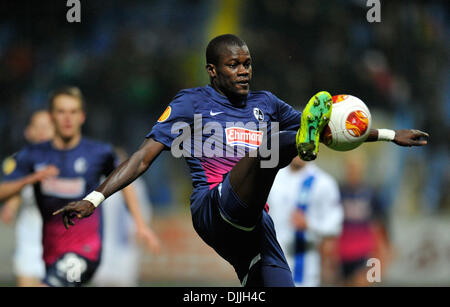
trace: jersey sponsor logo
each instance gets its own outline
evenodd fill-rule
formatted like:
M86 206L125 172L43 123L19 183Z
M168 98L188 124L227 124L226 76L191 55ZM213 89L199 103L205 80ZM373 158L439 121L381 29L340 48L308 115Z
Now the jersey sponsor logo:
M250 121L245 124L242 122L226 122L226 127L224 132L224 123L219 122L209 121L203 126L202 114L194 114L193 123L193 132L190 124L181 121L173 123L170 131L172 135L178 135L170 145L170 149L173 156L177 158L182 157L210 158L215 157L234 158L243 157L248 153L252 157L258 154L262 157L271 159L265 159L261 160L261 168L275 168L279 161L279 139L271 137L279 133L279 123L274 121L270 123L270 131L267 122L263 121L257 123L254 121ZM268 142L263 141L263 135L270 132L268 136L271 140L269 149ZM258 152L249 150L248 149L260 148ZM240 146L234 148L234 145Z
M263 132L261 131L247 129L240 127L230 127L225 129L226 131L226 139L227 145L235 146L243 146L251 148L258 148L262 143L263 136Z
M353 199L344 199L342 203L343 203L344 213L346 220L352 222L362 222L368 220L372 211L370 204L370 200L366 198L355 198Z
M263 121L264 119L264 113L258 108L253 108L253 113L255 117L258 121Z
M80 157L76 159L74 163L74 170L79 174L85 173L87 169L88 164L87 163L86 159L84 157Z
M10 158L7 158L3 161L2 168L4 175L6 176L10 174L16 169L16 164L17 166L16 160L12 157L8 157Z
M41 182L41 190L42 194L55 197L71 199L72 198L79 198L85 195L85 182L84 178L80 177L74 178L68 178L52 177L54 178L49 178Z
M158 122L162 122L166 121L169 117L171 113L171 106L168 106L162 114L158 120Z

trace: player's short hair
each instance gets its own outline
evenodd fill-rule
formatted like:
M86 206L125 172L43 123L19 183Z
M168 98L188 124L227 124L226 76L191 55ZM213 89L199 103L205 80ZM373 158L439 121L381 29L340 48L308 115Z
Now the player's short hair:
M244 41L235 35L231 34L225 34L216 37L211 40L208 44L206 50L206 60L207 64L212 64L217 65L221 54L222 54L224 46L237 46L242 47L248 45Z
M84 101L84 97L81 91L78 87L74 86L63 86L51 92L49 96L49 111L52 111L54 106L54 101L57 96L64 95L70 96L75 98L79 100L80 101L82 110L85 110Z

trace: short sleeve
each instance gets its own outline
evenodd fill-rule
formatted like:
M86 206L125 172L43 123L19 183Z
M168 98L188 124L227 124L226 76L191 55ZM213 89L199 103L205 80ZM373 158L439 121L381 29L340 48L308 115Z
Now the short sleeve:
M291 131L291 130L295 131L299 129L300 125L301 116L301 112L298 111L288 104L271 93L270 95L273 102L277 107L278 118L277 120L280 124L280 130L283 131Z
M157 122L153 127L150 133L146 134L146 138L151 138L165 145L166 149L170 148L174 139L178 137L181 133L180 128L187 125L190 126L193 124L194 110L193 112L192 96L182 90L175 97L160 117ZM172 133L172 127L177 127L175 133Z
M339 188L337 182L329 176L323 175L317 178L319 179L313 191L312 200L312 206L314 209L314 213L308 221L309 229L320 236L336 236L340 234L343 221L343 209L341 204ZM328 191L325 193L322 191Z
M30 159L30 152L29 148L25 148L17 153L7 158L3 161L2 165L3 181L13 181L19 179L28 175L33 172L33 167L32 163Z

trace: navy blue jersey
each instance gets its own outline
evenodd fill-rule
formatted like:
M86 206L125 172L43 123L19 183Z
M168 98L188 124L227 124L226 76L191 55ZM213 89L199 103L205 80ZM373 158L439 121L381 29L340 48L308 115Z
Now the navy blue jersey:
M380 220L383 214L382 208L382 204L376 194L374 189L364 185L356 186L345 185L341 187L342 195L342 202L344 210L344 216L343 227L339 242L339 248L340 256L343 261L353 261L370 257L376 248L376 235L373 229L373 222Z
M246 99L239 105L234 105L225 97L209 86L182 90L178 93L146 137L151 138L165 145L167 149L171 149L172 145L178 146L181 135L188 131L191 135L180 144L187 155L184 156L190 168L194 188L193 197L198 189L211 189L221 182L223 178L244 155L248 151L261 145L265 126L267 128L266 133L270 136L273 121L279 123L278 131L289 130L298 130L300 123L301 113L297 111L268 91L250 91ZM177 144L173 141L177 139Z
M65 252L75 252L93 261L98 260L100 256L101 246L101 210L97 210L89 217L78 221L76 225L68 230L64 228L60 215L53 216L52 213L72 201L79 200L92 191L99 185L101 177L110 173L117 164L116 157L111 146L88 139L82 138L77 146L69 150L58 150L49 142L27 146L14 155L15 169L4 177L5 181L17 180L49 165L55 165L59 170L59 176L47 179L34 185L35 197L44 222L43 235L44 259L47 265L52 263Z

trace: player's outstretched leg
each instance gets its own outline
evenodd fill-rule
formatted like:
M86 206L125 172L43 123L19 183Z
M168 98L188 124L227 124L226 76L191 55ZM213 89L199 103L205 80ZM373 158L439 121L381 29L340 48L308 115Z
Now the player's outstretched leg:
M331 95L327 92L321 91L311 98L303 111L299 132L291 131L281 131L277 136L279 139L279 163L277 168L261 168L261 157L244 157L235 165L230 173L230 183L232 187L242 203L243 208L234 208L230 211L234 212L236 216L243 216L239 211L246 210L245 215L253 217L253 221L257 220L264 206L276 175L279 169L289 164L292 159L298 154L304 160L312 160L316 158L318 150L320 135L328 123L331 116L332 100Z
M331 117L332 105L332 96L327 92L321 91L311 98L303 111L301 119L301 125L296 137L296 144L299 156L302 160L309 161L316 159L318 151L319 142L321 133L328 123Z
M263 267L253 268L253 276L247 275L250 285L266 286L273 285L293 285L292 277L282 251L276 239L274 228L269 215L263 212L272 184L279 169L289 164L292 159L299 154L298 148L302 149L300 153L305 160L312 160L317 154L317 148L321 133L328 122L331 114L331 95L325 92L320 92L314 96L306 106L299 131L282 131L273 137L277 137L279 145L278 149L279 159L278 166L273 168L264 168L261 163L264 158L260 155L253 157L247 156L241 159L233 168L229 174L218 187L219 200L217 204L220 212L221 218L243 233L239 233L241 238L247 238L252 235L256 236L255 242L244 242L250 249L247 254L243 265L236 259L235 268L240 267L241 276L252 272L244 272L247 268L251 269L253 261L257 257L264 258L268 252L274 256L276 266L285 269L270 269L266 272ZM250 246L256 245L260 246L253 250ZM309 135L304 136L304 131L309 131ZM221 251L226 255L226 251Z

